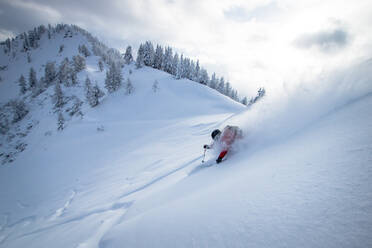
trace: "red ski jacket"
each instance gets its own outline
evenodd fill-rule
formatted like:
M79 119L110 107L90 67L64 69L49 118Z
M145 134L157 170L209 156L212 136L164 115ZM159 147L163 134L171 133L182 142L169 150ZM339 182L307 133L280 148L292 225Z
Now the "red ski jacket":
M213 148L217 146L221 149L221 151L219 155L217 160L220 161L224 158L230 149L232 145L235 141L236 139L240 139L243 137L241 129L238 128L240 127L235 126L231 126L227 125L223 130L219 137L216 137L213 143L209 146L206 147L209 148Z

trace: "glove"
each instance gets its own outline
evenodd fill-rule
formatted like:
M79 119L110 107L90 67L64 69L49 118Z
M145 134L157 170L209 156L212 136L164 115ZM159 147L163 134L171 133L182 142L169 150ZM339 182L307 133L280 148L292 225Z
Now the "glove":
M205 149L209 149L209 146L208 145L204 145L203 148Z
M218 158L216 161L216 162L218 165L221 161L222 163L222 158Z

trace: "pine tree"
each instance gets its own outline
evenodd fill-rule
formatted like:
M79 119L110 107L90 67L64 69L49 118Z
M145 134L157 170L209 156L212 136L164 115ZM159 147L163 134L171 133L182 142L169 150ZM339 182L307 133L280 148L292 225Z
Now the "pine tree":
M23 46L23 51L25 52L29 50L30 48L30 47L27 34L25 32L23 36L24 37Z
M184 62L183 55L182 53L179 61L177 64L176 75L175 74L176 78L176 79L180 79L184 77Z
M22 74L18 81L19 82L20 92L22 95L26 93L27 91L26 81L23 75L24 74Z
M221 77L217 86L217 91L218 91L223 94L224 94L225 90L225 84L224 79L225 78Z
M191 66L190 59L188 58L184 58L183 63L184 61L183 65L183 69L182 78L186 78L191 80Z
M92 106L92 107L96 106L100 103L99 99L105 95L105 94L99 87L97 83L93 86L92 91L92 93L94 101L94 104L90 106Z
M161 66L164 71L174 75L173 72L172 68L173 66L173 55L172 48L168 47L166 48L165 49L164 55L163 57L162 66Z
M146 66L150 66L153 67L154 65L154 61L155 53L153 45L150 41L146 41L144 47L144 63Z
M104 66L102 60L99 60L98 65L100 71L102 72L104 70Z
M174 75L177 79L177 75L179 60L179 56L177 52L174 57L173 57L171 70L171 74Z
M73 100L73 106L66 110L68 111L70 116L74 116L76 115L81 117L82 119L83 115L83 114L81 110L81 106L83 105L83 101L81 101L78 97L74 96L72 98Z
M163 53L163 48L159 45L157 45L154 57L154 63L153 61L154 66L153 67L157 69L162 69L163 57L164 56Z
M32 61L30 53L27 53L27 62L29 63L33 62Z
M125 63L129 65L133 60L132 52L132 48L131 46L127 46L126 51L124 55L124 59Z
M110 93L111 93L119 89L122 83L122 79L121 69L120 65L113 63L110 66L109 70L106 72L105 87L108 91Z
M30 68L29 77L29 87L31 90L35 88L37 84L36 72L35 71L33 68L33 67Z
M57 74L55 68L55 62L48 62L45 67L44 71L45 73L44 77L44 81L45 87L48 87L56 78Z
M134 89L134 88L133 84L132 84L130 79L128 78L126 82L126 86L125 87L127 96L128 95L129 95L133 93Z
M58 118L57 127L58 131L61 131L65 128L64 127L65 120L61 111L60 110L58 114Z
M197 60L194 72L194 81L202 83L201 81L200 78L201 80L201 73L200 69L199 60ZM207 84L205 83L203 83L203 84Z
M159 81L155 80L152 86L152 89L154 93L158 91L159 89L158 82Z
M62 45L64 44L60 45L59 49L59 53L62 53L64 49L64 45Z
M102 90L100 90L99 85L98 87L97 83L92 87L90 79L87 77L85 82L85 86L86 98L90 106L93 107L97 106L99 103L99 99L104 96L104 94Z
M55 85L54 96L53 94L54 106L55 108L59 108L63 107L64 103L65 105L63 93L60 85L58 81Z
M248 106L249 106L255 103L259 100L264 97L266 92L264 88L259 88L258 92L256 97L252 98L251 99L248 104Z
M247 97L244 97L241 102L243 105L247 105L248 104L248 100Z
M144 63L144 48L142 44L141 44L138 50L136 61L136 67L137 69L143 67Z
M72 69L70 66L70 63L68 58L66 57L61 63L59 67L58 79L60 84L64 84L66 86L70 86L70 76Z
M198 82L198 78L196 78L196 69L195 62L192 60L190 60L189 76L189 79L193 81Z
M24 118L28 113L29 111L24 101L22 100L12 100L7 104L12 108L13 116L12 123L14 123L18 122Z
M73 56L73 61L74 67L76 72L79 72L85 69L86 67L86 63L85 58L79 55L75 55L77 56Z
M78 84L77 72L75 70L71 70L69 76L70 82L71 80L71 85L74 86Z
M84 55L86 57L90 56L91 54L89 50L85 45L84 43L83 45L79 45L78 49L80 53Z
M230 97L233 98L233 91L231 86L229 82L226 82L224 94L225 95Z
M208 85L209 81L209 77L207 72L206 70L202 68L200 71L199 81L201 84Z
M231 97L232 99L238 102L240 102L238 95L238 94L237 90L232 90Z
M91 81L88 76L86 78L84 87L85 91L85 95L88 102L90 103L90 99L92 94L92 88Z

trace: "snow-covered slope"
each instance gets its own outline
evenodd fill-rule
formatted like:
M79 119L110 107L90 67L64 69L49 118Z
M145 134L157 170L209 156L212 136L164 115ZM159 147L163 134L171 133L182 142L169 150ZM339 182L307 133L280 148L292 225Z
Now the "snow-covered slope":
M211 167L191 176L186 176L175 185L165 190L134 202L117 225L104 236L101 243L103 247L118 247L124 244L125 247L350 247L370 247L372 243L372 194L371 189L372 163L372 112L370 108L372 101L371 94L324 118L312 127L305 130L299 135L280 144L254 153L240 153L225 162L220 166ZM186 168L176 176L181 177L190 170Z
M354 87L356 76L334 80L342 89L333 95L313 94L313 102L301 96L294 98L281 108L276 108L265 100L249 110L237 103L200 84L186 80L175 80L169 74L149 68L135 69L133 65L125 65L122 72L125 79L130 78L135 88L134 94L126 95L124 87L104 97L100 105L92 108L85 103L82 107L83 117L73 116L67 121L64 131L57 131L57 119L50 96L54 93L50 88L35 99L27 98L30 112L19 125L27 127L27 123L36 123L21 141L28 144L27 149L20 153L14 162L0 167L0 247L238 247L372 247L372 195L371 191L372 161L372 96L370 92L370 63L368 62L361 76L366 87ZM228 124L239 125L244 128L245 139L237 147L238 151L221 164L200 169L203 152L202 145L210 142L210 131ZM98 57L90 55L87 59L87 69L77 74L81 83L87 75L103 88L105 69L102 73L97 67ZM62 87L65 93L84 99L84 91L81 84L75 87ZM206 164L215 160L215 153L208 151ZM159 82L156 93L152 88L155 79Z

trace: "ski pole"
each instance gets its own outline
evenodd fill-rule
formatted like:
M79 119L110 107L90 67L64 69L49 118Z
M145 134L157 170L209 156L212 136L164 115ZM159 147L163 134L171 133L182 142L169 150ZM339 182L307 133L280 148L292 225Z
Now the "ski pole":
M205 161L204 162L206 151L208 149L204 148L204 152L202 162L203 164Z

